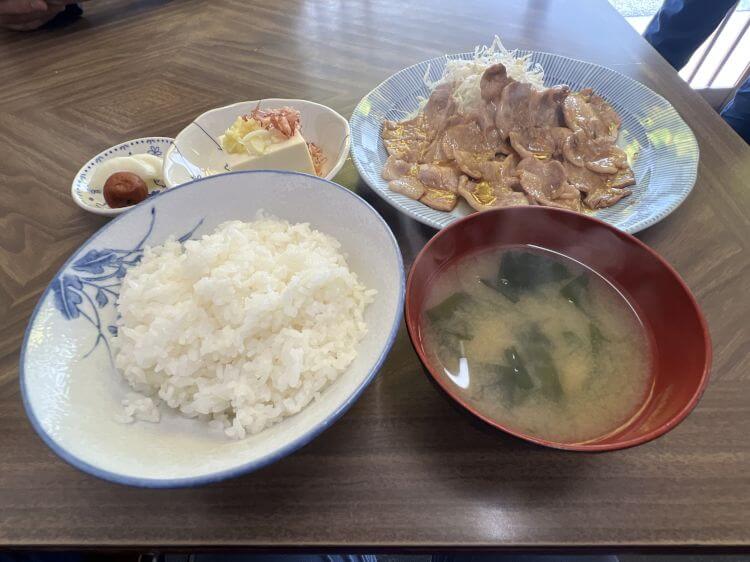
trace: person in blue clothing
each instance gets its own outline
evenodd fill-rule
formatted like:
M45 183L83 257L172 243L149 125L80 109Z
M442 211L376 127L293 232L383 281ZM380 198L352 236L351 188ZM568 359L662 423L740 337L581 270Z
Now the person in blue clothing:
M677 70L683 67L698 48L712 33L735 4L737 0L666 0L650 23L644 34L644 38ZM750 77L740 87L733 98L720 113L722 117L746 142L750 143Z

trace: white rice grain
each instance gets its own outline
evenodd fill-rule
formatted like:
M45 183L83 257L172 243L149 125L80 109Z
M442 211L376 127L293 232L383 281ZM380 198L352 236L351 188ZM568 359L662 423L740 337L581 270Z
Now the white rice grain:
M127 271L118 300L118 335L113 341L117 368L136 392L161 401L189 417L199 417L223 426L227 435L236 439L255 433L300 411L349 366L356 356L356 345L367 331L363 313L376 292L365 288L348 266L338 241L303 224L293 224L263 216L253 222L230 221L219 226L213 233L181 244L172 238L160 246L145 249L142 262ZM135 417L149 403L128 400L127 418Z

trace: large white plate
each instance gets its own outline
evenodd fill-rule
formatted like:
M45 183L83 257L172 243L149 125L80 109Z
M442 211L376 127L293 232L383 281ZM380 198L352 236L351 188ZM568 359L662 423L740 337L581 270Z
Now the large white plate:
M546 86L565 83L575 90L590 86L619 112L623 122L618 144L627 152L637 181L633 194L612 207L594 212L595 216L626 232L634 233L658 222L678 207L691 191L696 180L699 150L693 133L669 102L643 85L613 70L594 64L549 53L518 51L519 54L531 54L531 60L544 68ZM352 139L352 156L360 174L377 193L392 205L420 222L439 229L470 213L472 209L463 201L450 213L433 210L423 204L389 190L386 182L381 177L381 171L387 157L380 135L384 119L402 119L418 107L418 97L428 97L430 92L422 80L426 71L432 81L438 80L448 59L472 59L473 52L444 56L414 65L393 75L365 96L354 110L350 123Z
M257 171L221 174L176 187L139 204L102 228L70 257L43 294L29 322L20 357L21 388L26 411L37 433L62 459L91 474L123 484L156 487L192 486L238 475L271 463L308 442L332 423L355 401L378 371L395 338L402 315L404 275L401 253L388 226L376 211L350 190L320 178L291 172ZM232 440L198 420L187 419L163 407L161 422L124 425L115 420L129 388L113 365L110 343L116 333L114 304L122 276L141 256L145 245L161 244L171 235L182 240L211 232L225 220L252 220L260 209L292 222L309 222L312 227L339 239L350 266L366 286L377 291L376 299L365 311L368 333L358 345L356 360L314 401L299 413L266 430L242 440Z

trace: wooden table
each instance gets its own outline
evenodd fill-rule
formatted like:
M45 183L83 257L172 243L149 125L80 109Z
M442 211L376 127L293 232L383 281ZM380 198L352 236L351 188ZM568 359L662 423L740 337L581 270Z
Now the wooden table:
M451 547L524 548L750 548L750 150L604 0L419 0L287 0L146 0L124 1L96 0L86 5L86 17L66 29L26 34L0 33L0 480L0 545L199 548L240 547L364 550L434 549ZM278 97L315 99L348 116L361 97L390 74L410 64L448 52L462 52L498 33L508 46L549 51L601 63L635 78L670 100L696 134L702 155L696 190L676 212L640 236L672 262L696 294L708 318L715 347L712 380L699 406L678 428L654 442L630 450L594 455L564 453L535 447L470 421L434 390L421 369L403 328L380 374L358 402L338 423L302 450L254 474L203 488L165 491L126 488L80 473L60 460L36 437L23 412L17 379L19 347L32 307L63 261L106 220L79 210L70 199L70 181L81 164L102 149L124 140L149 135L175 135L195 114L239 100ZM403 216L381 201L347 164L336 180L360 193L385 216L399 239L407 265L434 232Z

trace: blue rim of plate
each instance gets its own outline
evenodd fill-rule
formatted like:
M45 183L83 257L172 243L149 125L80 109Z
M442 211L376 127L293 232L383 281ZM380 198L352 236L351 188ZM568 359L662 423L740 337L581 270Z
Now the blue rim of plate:
M589 86L612 104L623 120L619 144L628 152L637 181L633 194L612 207L596 211L592 215L628 233L634 233L653 225L672 213L687 197L695 185L699 156L699 148L693 132L667 100L639 82L619 72L600 65L546 52L518 50L518 55L530 55L532 62L541 64L545 72L545 86L566 82L575 90ZM417 63L392 75L363 97L354 110L350 121L352 158L359 173L369 186L392 206L423 224L439 229L472 212L464 201L452 212L437 211L407 197L390 191L380 175L387 154L380 138L383 119L401 119L417 108L417 96L428 97L429 91L422 80L426 72L433 82L439 79L446 61L452 59L472 59L473 52L446 55Z
M259 459L226 470L194 477L165 479L144 478L127 476L102 469L80 459L63 448L45 431L29 403L25 375L25 359L30 330L42 305L46 300L51 288L49 283L35 306L25 331L19 361L19 377L23 406L33 428L47 446L59 457L81 471L114 483L145 488L183 488L204 485L244 475L271 464L305 446L341 417L358 399L375 377L391 350L400 327L405 295L405 270L399 245L390 227L385 220L373 207L357 194L346 188L329 180L303 173L276 170L232 171L229 175L268 173L306 176L327 183L349 195L368 208L387 230L396 253L399 267L399 293L395 318L385 347L367 375L347 400L319 424L313 427L304 434L284 447ZM115 223L126 217L127 213L117 217L98 230L75 250L52 278L57 278L78 255L80 250L94 241ZM167 197L173 192L210 179L215 181L214 176L194 180L168 189L161 197ZM151 202L146 200L138 205L147 205Z

